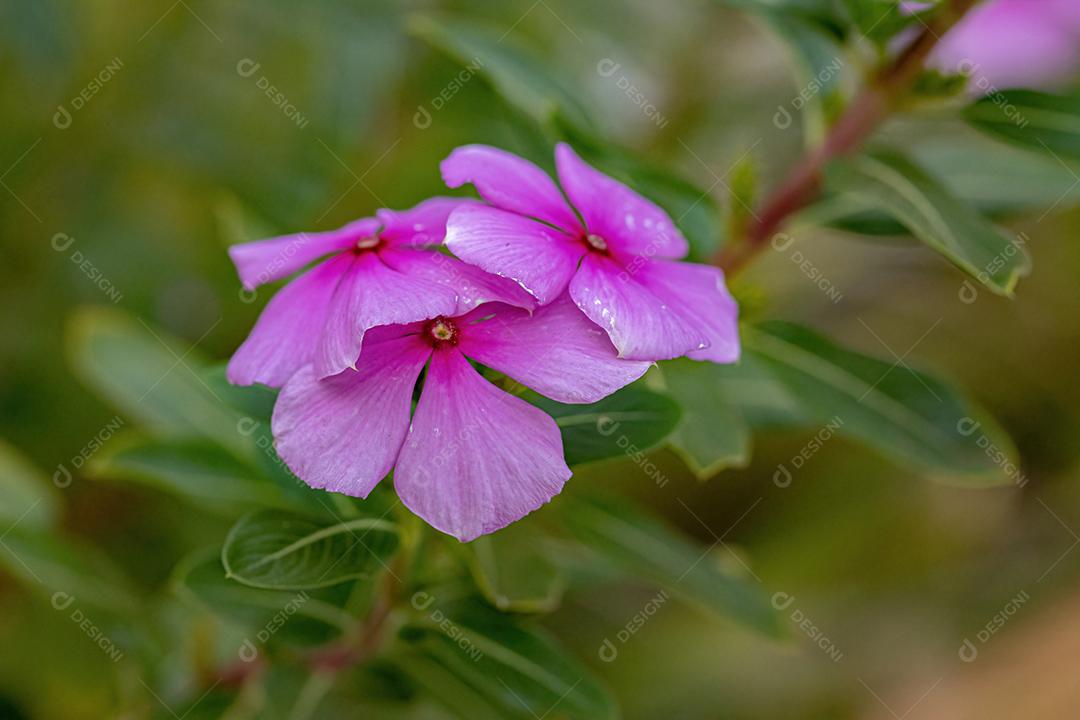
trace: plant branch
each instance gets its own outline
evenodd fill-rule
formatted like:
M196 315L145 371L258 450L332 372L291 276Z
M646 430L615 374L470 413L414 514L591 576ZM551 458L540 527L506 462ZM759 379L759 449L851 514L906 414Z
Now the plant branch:
M353 632L340 641L316 649L308 658L308 664L314 673L332 676L349 667L370 660L381 648L388 623L404 589L422 537L423 529L415 516L405 512L401 523L403 538L402 547L386 570L370 610Z
M765 247L769 240L783 225L789 217L815 201L822 192L825 166L832 159L854 152L908 95L923 69L928 56L947 31L963 17L979 0L952 0L942 12L936 15L898 57L880 69L859 93L829 131L823 143L806 154L793 168L787 177L765 201L749 225L744 238L733 238L713 259L730 277Z
M319 648L309 656L309 665L315 673L335 674L349 667L366 661L375 655L381 646L387 623L397 603L403 584L401 574L405 571L400 560L387 569L370 610L354 631L342 640ZM404 556L400 555L394 560L399 560Z

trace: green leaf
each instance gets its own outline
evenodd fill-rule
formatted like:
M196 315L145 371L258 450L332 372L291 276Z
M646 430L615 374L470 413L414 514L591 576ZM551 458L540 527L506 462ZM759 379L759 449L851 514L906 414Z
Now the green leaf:
M777 14L793 17L825 26L830 26L836 23L836 9L832 0L717 0L718 4L736 9L758 13Z
M583 106L546 66L545 62L516 45L512 37L507 37L505 28L485 27L455 18L418 15L410 18L410 31L430 45L478 72L507 103L535 121L542 127L550 125L557 114L585 131L593 126Z
M884 47L902 31L918 21L919 15L924 16L928 13L916 13L904 11L899 0L844 0L844 5L851 21L862 35L880 47Z
M709 557L709 549L698 546L658 521L644 515L631 505L614 498L589 498L563 502L561 516L572 535L595 553L636 578L641 578L668 589L687 600L769 636L780 637L785 634L781 621L762 585L754 578L735 573Z
M251 437L240 432L242 416L223 402L205 382L200 373L205 362L195 350L117 310L101 308L84 308L75 314L69 327L69 345L73 367L82 379L127 415L138 419L151 430L165 435L207 438L229 449L242 458L254 458L256 450Z
M277 391L262 385L240 386L230 384L226 378L226 363L221 363L204 369L200 373L209 390L225 404L247 417L269 423L277 396Z
M301 590L294 592L250 587L228 578L216 548L208 548L193 553L180 562L173 573L171 585L178 596L221 617L253 631L269 628L272 622L285 640L310 644L324 642L351 629L356 619L341 606L347 601L349 585L318 591Z
M1000 231L971 207L953 197L941 183L898 154L865 155L831 164L828 173L828 184L833 190L853 197L867 208L885 211L901 222L919 239L996 293L1011 296L1018 279L1030 271L1029 257L1022 244Z
M729 172L731 184L726 188L727 202L725 218L725 238L745 238L754 216L753 209L757 203L758 184L756 162L752 153L748 151ZM711 262L710 258L702 258L706 263Z
M1058 95L1027 89L1015 89L995 92L981 98L963 110L963 117L976 128L997 137L1037 152L1069 158L1080 158L1080 93Z
M1016 454L1007 437L980 408L964 399L957 391L932 376L897 363L880 360L842 348L807 329L777 321L754 328L743 329L744 350L764 364L799 403L809 421L836 427L837 433L856 438L901 463L942 474L949 479L968 484L996 484L1009 481L1001 466Z
M315 589L369 576L386 566L386 561L399 546L397 526L391 521L375 517L363 517L342 521L322 521L305 516L273 510L264 510L245 515L230 530L222 551L222 563L229 577L252 587L275 589Z
M55 525L58 502L55 490L43 473L28 460L13 446L0 439L0 524L1 532L15 526L28 530L43 530Z
M551 612L559 605L566 582L547 554L542 543L543 536L531 519L527 517L502 530L476 539L466 546L474 579L485 598L503 612Z
M389 658L394 665L428 696L436 701L462 720L505 720L505 715L497 702L485 695L484 689L472 686L462 674L435 657L420 650L406 647L398 650Z
M30 588L48 594L52 602L62 604L68 602L84 603L122 614L132 614L138 609L138 600L130 582L109 558L90 546L73 542L55 534L31 534L17 530L6 534L0 541L0 564Z
M844 65L843 52L834 38L816 22L809 22L785 12L765 12L759 16L766 26L781 38L792 57L795 85L795 94L790 101L779 106L773 122L778 128L786 130L795 114L801 115L808 146L815 146L822 141L829 123L829 111L835 105L840 93Z
M679 406L668 397L631 385L596 403L589 405L573 405L558 403L533 393L526 393L526 399L554 417L562 432L566 461L571 465L638 453L657 445L673 430L679 419Z
M329 499L322 491L314 490L294 475L275 450L271 426L271 417L277 395L276 391L261 385L237 386L229 384L225 376L225 364L219 364L201 372L204 381L214 395L238 413L237 430L255 449L255 467L257 476L267 478L277 489L273 491L263 490L264 495L271 492L276 499L263 500L264 504L319 513L326 508Z
M474 601L420 606L426 614L404 626L399 634L403 640L443 670L442 687L449 685L448 675L474 692L467 697L460 690L454 697L466 699L469 707L495 706L502 714L497 717L534 719L546 716L601 720L618 718L618 713L612 698L584 667L568 654L543 630L518 624L511 618ZM439 674L424 673L428 686L439 679Z
M918 76L910 94L915 98L924 99L944 100L960 96L967 90L968 79L965 75L958 73L946 73L936 69L925 70Z
M165 701L148 695L146 703L152 708L151 720L175 720L180 717L184 720L253 720L267 715L259 715L264 699L261 691L254 683L249 681L239 690L230 683L220 683L204 688L199 686L184 698L170 698L168 706L164 705Z
M725 391L721 366L683 359L665 363L662 367L664 386L683 411L679 423L669 439L669 443L700 479L707 479L726 467L744 467L749 462L751 449L750 429L739 408Z
M229 512L254 506L293 507L297 504L275 484L257 474L251 467L220 447L202 439L149 439L129 437L114 444L93 458L88 467L91 477L105 479L120 479L145 484L185 498L197 505L219 511Z
M911 150L917 162L936 177L940 177L953 194L993 217L1004 216L1021 212L1043 213L1050 207L1067 207L1080 201L1080 183L1076 182L1077 172L1045 153L1037 154L995 142L986 136L969 130L944 135L935 128L916 128L926 139Z
M1080 201L1080 183L1076 182L1076 171L1045 153L1037 154L996 142L987 136L962 126L944 128L924 122L905 129L900 141L920 166L943 183L952 195L994 219L1007 218L1022 213L1046 214L1047 208L1064 209ZM834 195L799 214L799 222L814 226L826 224L854 233L876 235L908 235L908 230L884 211L867 211L864 204L847 195Z

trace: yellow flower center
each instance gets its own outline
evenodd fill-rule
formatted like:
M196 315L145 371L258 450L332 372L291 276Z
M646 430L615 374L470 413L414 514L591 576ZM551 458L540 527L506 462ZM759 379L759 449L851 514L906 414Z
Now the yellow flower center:
M380 244L381 240L378 236L373 236L371 237L366 237L360 240L356 244L356 248L359 250L366 250L374 248Z
M593 248L599 251L606 251L608 248L607 242L600 236L593 234L588 234L585 239L588 244Z

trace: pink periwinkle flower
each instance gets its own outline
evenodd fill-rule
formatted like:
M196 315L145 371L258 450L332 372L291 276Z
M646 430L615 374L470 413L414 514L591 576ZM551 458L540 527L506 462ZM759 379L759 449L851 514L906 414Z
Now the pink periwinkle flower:
M738 359L737 306L726 288L719 268L677 261L688 254L688 243L664 210L619 182L590 167L567 144L559 144L554 155L561 190L546 173L532 163L501 149L479 145L459 147L441 165L444 181L453 189L470 182L489 205L475 203L456 208L447 219L446 246L458 257L489 272L515 280L544 306L568 292L579 309L607 333L621 357L633 360L661 360L687 355L694 359L725 363Z
M1053 88L1068 82L1080 68L1080 0L987 0L976 7L945 35L930 58L930 65L945 72L969 75L973 93L984 94L1000 89L1015 87ZM905 3L909 10L925 7L926 3Z
M378 210L375 217L359 219L335 231L296 234L232 246L229 251L246 290L287 277L325 256L331 256L287 284L266 306L249 336L232 357L227 368L228 381L241 385L259 383L278 388L301 367L310 364L318 378L333 375L354 366L366 331L376 326L420 321L437 316L461 314L491 299L530 309L536 302L511 281L492 276L434 249L444 241L446 217L454 209L472 201L434 197L407 211Z
M533 312L496 301L464 313L451 313L427 321L374 328L366 333L356 367L322 380L312 364L301 369L283 386L273 411L272 429L278 454L298 476L311 486L365 498L392 468L395 490L403 503L432 526L465 542L504 527L544 504L559 492L572 473L564 461L560 430L545 412L483 379L467 358L497 370L557 402L593 403L643 375L651 363L620 360L607 337L564 296ZM409 421L414 388L423 367L428 366L419 401Z

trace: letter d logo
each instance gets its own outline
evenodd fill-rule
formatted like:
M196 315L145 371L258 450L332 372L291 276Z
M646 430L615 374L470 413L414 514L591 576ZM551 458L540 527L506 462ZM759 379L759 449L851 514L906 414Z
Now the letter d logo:
M413 123L416 128L423 130L429 128L432 123L432 117L430 113L423 105L419 105L413 119Z
M778 106L778 109L773 118L773 122L774 126L781 130L787 129L792 123L792 115L782 106Z
M54 114L53 121L54 126L62 130L66 129L71 126L72 121L72 117L70 113L63 105L59 105L56 113Z
M608 639L606 637L598 651L598 657L604 662L609 663L614 661L618 655L618 650L614 644Z
M776 486L782 488L789 487L792 481L792 475L785 465L781 463L778 467L773 476L773 481Z

